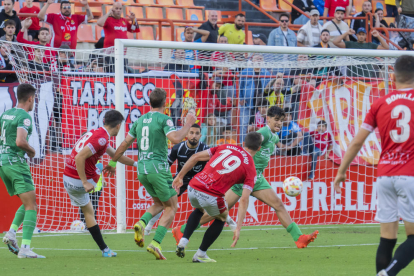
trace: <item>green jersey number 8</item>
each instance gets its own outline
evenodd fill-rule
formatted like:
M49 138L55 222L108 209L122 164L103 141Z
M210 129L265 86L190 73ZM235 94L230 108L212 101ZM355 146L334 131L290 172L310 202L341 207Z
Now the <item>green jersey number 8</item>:
M148 150L149 148L149 128L148 126L144 126L142 129L142 136L140 146L140 150Z

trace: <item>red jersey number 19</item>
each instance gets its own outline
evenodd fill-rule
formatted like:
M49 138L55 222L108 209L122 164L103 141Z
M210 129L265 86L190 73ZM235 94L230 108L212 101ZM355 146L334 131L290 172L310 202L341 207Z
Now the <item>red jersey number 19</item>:
M89 132L83 136L77 143L75 146L75 150L78 154L83 148L85 143L93 134L90 132Z
M400 134L399 135L399 130L391 130L390 132L390 136L392 140L396 143L403 143L407 141L409 139L410 135L410 125L409 125L411 118L411 111L407 106L403 105L398 105L393 108L391 112L391 118L393 119L397 119L401 116L399 115L402 114L402 117L396 122L396 126L401 129L400 130Z
M213 162L209 165L213 168L221 162L224 169L216 171L220 174L226 174L231 172L238 168L241 164L241 160L236 156L228 156L233 153L232 152L231 150L224 150L220 151L221 155Z

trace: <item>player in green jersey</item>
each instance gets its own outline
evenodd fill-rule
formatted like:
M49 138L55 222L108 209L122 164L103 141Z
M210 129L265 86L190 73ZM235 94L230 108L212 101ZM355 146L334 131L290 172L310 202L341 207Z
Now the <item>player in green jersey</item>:
M279 220L291 235L298 248L303 248L305 247L316 238L319 232L316 231L309 235L303 235L298 226L295 222L293 222L282 201L269 184L263 175L263 172L268 165L271 156L275 150L276 145L282 147L283 145L279 142L279 138L277 134L280 130L285 116L284 111L280 108L276 106L273 106L268 109L266 121L267 125L257 131L262 135L262 141L261 148L254 157L254 161L257 174L257 180L251 195L258 199L275 210ZM242 194L243 184L234 185L225 195L225 199L228 204L229 211L237 202ZM182 236L185 228L185 225L174 227L172 232L177 242L178 243ZM200 222L199 226L204 224L212 220L212 218L205 213ZM228 215L228 221L232 219Z
M164 237L174 218L177 208L177 195L172 186L173 179L170 170L168 160L168 139L174 144L180 143L186 136L190 128L196 121L195 116L191 114L187 115L184 127L177 131L174 126L173 122L169 116L164 115L166 99L166 91L160 88L156 88L149 94L151 111L135 121L123 143L120 145L110 163L104 170L110 174L115 172L114 167L116 162L136 139L139 151L138 170L138 179L153 199L154 203L146 212L134 226L135 234L135 241L139 247L144 247L144 229L149 220L163 210L165 210L160 220L153 240L147 248L148 252L153 254L157 259L166 260L162 253L160 245Z
M25 154L32 159L35 155L35 149L29 145L28 141L32 133L33 128L32 119L28 112L32 111L34 106L36 90L31 84L20 84L17 89L17 96L18 102L17 107L5 111L0 117L0 177L5 185L10 196L18 195L22 203L16 213L10 229L3 238L3 242L8 246L10 252L14 253L20 258L46 258L35 253L30 249L32 236L36 225L37 217L37 209L35 189L30 170L25 158ZM23 222L23 231L22 248L19 249L18 243L16 237L16 232Z

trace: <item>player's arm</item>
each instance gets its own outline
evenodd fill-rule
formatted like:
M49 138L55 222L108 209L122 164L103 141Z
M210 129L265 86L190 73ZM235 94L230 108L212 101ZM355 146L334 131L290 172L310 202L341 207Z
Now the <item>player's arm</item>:
M111 155L112 159L109 163L104 169L103 172L109 174L107 175L111 176L115 174L116 162L122 157L124 153L132 144L135 140L135 138L128 134L125 139L117 149L113 156L112 157Z
M178 192L179 188L183 185L183 178L198 162L207 161L211 158L210 154L208 150L206 150L201 152L197 153L190 157L190 158L185 164L182 168L180 172L177 174L173 182L172 187Z
M56 1L53 0L47 0L46 4L44 5L37 16L41 22L42 21L45 19L45 18L48 7Z
M167 137L171 142L171 143L176 144L180 143L186 136L188 133L192 125L196 122L196 118L195 116L191 114L187 114L186 118L186 122L184 126L180 130L176 131L172 131L166 135Z
M231 247L235 247L239 238L240 233L241 229L247 210L249 203L249 197L251 193L251 189L244 188L239 202L238 213L238 218L237 225L236 229L234 233L233 240Z
M27 137L28 131L27 133L26 129L19 127L18 129L17 127L16 146L25 151L30 158L33 158L35 155L35 149L29 145L28 140L27 142Z
M132 166L137 166L137 162L130 158L123 155L117 160L121 163L125 165ZM112 148L113 147L108 146L106 153L112 158L115 154L116 151Z
M178 150L178 146L176 146L178 145L174 146L171 150L170 154L168 156L168 160L170 167L171 167L173 163L174 163L177 158Z
M349 167L351 163L357 155L366 139L369 135L371 132L365 129L361 128L358 132L357 134L351 142L342 160L335 179L334 182L334 187L336 191L336 192L340 193L341 192L340 183L345 181L346 179L346 172Z
M76 155L75 160L76 167L78 174L78 175L81 180L85 190L87 192L94 190L94 186L90 183L87 180L86 174L85 171L85 165L86 159L87 159L93 155L93 153L89 147L90 146L86 146Z

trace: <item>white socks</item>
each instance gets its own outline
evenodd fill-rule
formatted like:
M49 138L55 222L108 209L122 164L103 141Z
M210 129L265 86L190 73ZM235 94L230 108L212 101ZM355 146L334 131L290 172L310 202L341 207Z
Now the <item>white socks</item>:
M203 250L198 249L196 253L198 255L196 256L202 257L206 256L206 251L201 251Z
M178 246L184 248L186 247L189 242L189 240L183 237L184 238L181 238L179 243Z
M159 213L152 218L148 223L146 227L146 229L151 229L153 226L161 216L162 214L162 212Z

